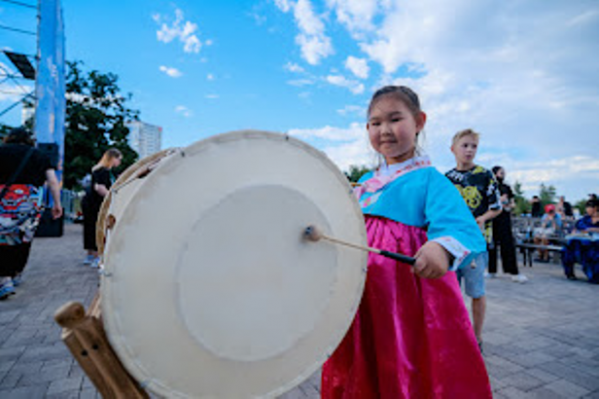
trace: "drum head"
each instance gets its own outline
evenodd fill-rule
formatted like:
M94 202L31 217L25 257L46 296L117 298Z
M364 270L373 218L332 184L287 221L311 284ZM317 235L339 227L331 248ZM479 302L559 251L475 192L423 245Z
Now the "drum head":
M304 143L284 135L255 131L243 131L216 136L192 145L164 161L137 190L114 228L104 254L105 273L101 284L103 318L109 339L124 365L139 382L157 394L169 397L206 397L241 398L279 395L300 383L318 369L340 342L351 323L360 300L365 278L367 254L350 248L338 247L324 241L310 242L303 238L304 229L311 224L319 226L323 232L354 243L366 245L363 217L345 176L323 154Z

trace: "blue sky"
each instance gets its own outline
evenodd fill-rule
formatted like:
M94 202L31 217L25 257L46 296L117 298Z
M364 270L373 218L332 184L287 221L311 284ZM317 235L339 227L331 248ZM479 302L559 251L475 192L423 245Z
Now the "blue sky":
M420 94L424 110L429 116L424 147L443 172L454 164L448 145L454 132L470 126L482 134L479 162L489 167L499 163L506 167L509 181L520 180L529 194L536 192L540 183L552 184L574 201L599 190L599 3L593 0L531 0L527 1L453 0L340 0L174 1L67 1L63 2L67 39L67 59L84 61L86 67L119 74L121 89L133 94L132 106L140 110L142 120L164 127L164 146L183 146L210 135L238 129L251 128L288 132L323 149L343 169L352 164L371 164L375 158L366 141L364 110L373 91L385 83L408 84ZM34 13L2 2L0 6L0 24L35 29ZM28 53L35 53L35 37L0 31L0 46ZM19 123L18 109L2 121L6 123ZM0 107L10 103L10 95L0 94Z

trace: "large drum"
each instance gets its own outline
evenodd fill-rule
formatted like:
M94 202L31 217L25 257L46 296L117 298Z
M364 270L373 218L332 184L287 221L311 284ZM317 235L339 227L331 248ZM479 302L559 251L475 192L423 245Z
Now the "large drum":
M366 245L363 217L346 178L322 153L302 142L284 135L257 131L243 131L220 135L201 141L162 159L159 166L144 179L115 219L104 252L104 271L101 284L102 314L107 335L119 358L135 379L152 392L167 397L243 398L276 396L296 386L318 369L340 342L351 323L360 300L366 274L367 256L365 252L321 242L310 242L303 237L308 225L317 225L325 233L350 242Z

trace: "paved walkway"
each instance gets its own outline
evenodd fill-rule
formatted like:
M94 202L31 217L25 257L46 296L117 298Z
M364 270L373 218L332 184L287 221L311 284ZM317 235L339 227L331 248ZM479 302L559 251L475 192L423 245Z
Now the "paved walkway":
M501 277L489 281L488 288L489 303L485 336L485 357L496 398L599 398L599 288L582 281L572 282L565 279L558 265L539 264L524 271L532 280L523 286ZM24 284L18 288L18 294L0 304L0 398L96 398L97 393L60 340L60 329L53 321L53 314L59 306L70 300L82 301L87 307L97 289L98 277L94 270L79 265L82 258L80 226L67 225L64 237L58 239L48 238L35 240ZM319 377L317 373L302 385L284 396L286 399L319 398Z

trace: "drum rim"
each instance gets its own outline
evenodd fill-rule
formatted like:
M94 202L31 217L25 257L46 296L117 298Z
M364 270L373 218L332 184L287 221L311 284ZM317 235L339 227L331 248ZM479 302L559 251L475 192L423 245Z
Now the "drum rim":
M168 148L138 160L127 168L120 174L103 200L99 211L96 226L96 244L98 251L98 253L101 257L104 251L106 233L106 221L114 193L114 189L118 189L121 185L131 178L134 174L142 168L179 150L178 148Z
M188 154L195 154L214 144L236 141L241 139L264 138L274 140L285 141L300 148L320 160L336 177L340 184L346 187L355 215L363 215L357 200L354 195L349 181L332 160L323 152L306 143L287 134L267 131L249 129L247 130L239 130L218 134L193 143L187 147L178 149L180 156L184 157ZM315 359L295 378L265 394L261 397L277 397L302 383L321 367L341 342L351 325L362 298L366 277L366 266L367 255L358 254L364 258L363 275L360 279L356 297L349 308L351 316L347 319L345 324L336 328L334 337L322 355ZM189 397L183 392L179 391L164 383L160 376L147 381L141 381L140 377L147 377L147 373L142 365L138 363L134 357L126 356L120 359L127 371L146 387L156 394L166 397ZM112 313L108 311L106 301L102 301L102 312L107 336L117 355L130 352L127 343L119 335L119 329ZM367 238L365 224L362 224L359 233L363 242L367 242ZM179 162L178 157L166 158L163 165L167 165L171 162ZM140 193L136 191L129 203L133 201ZM101 284L100 291L104 291L105 284ZM107 276L103 275L101 279L104 281ZM103 292L101 296L106 297Z

